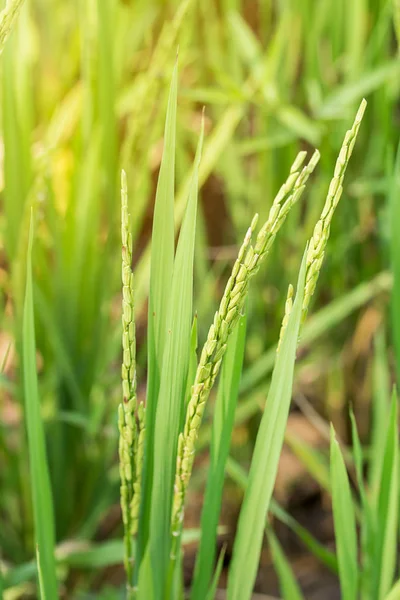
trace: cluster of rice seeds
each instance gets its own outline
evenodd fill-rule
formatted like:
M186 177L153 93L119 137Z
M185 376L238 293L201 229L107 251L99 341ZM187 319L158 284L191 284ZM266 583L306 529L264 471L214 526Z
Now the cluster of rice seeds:
M352 128L346 132L344 140L335 166L334 175L331 181L325 203L319 221L316 223L313 234L307 249L306 272L305 290L302 309L302 321L303 323L308 313L309 304L314 292L324 258L324 254L330 231L330 225L332 221L333 215L341 197L343 190L343 181L346 169L353 150L359 129L366 107L367 102L363 99L356 115ZM290 284L285 307L285 314L282 323L277 351L279 351L284 332L288 322L293 302L293 288Z
M240 316L247 293L249 282L258 270L261 262L268 253L277 233L294 203L300 198L305 186L319 159L319 154L317 150L307 165L300 171L306 156L305 152L299 153L292 167L288 178L279 191L271 208L268 219L257 236L254 248L251 241L259 216L255 216L245 238L215 317L202 352L188 406L184 430L179 437L172 520L172 532L174 536L179 535L183 518L184 500L193 465L195 446L206 402L219 371L226 348L228 337Z
M133 536L137 533L139 516L141 492L141 486L143 462L145 433L145 410L142 400L138 407L138 427L137 444L135 449L136 465L136 474L133 486L133 495L130 506L131 520L131 535Z
M325 248L329 237L331 221L343 191L343 181L346 169L353 150L359 129L366 107L367 102L363 99L356 115L352 128L347 131L335 166L334 175L331 181L324 207L319 220L316 224L314 230L313 235L309 243L307 255L307 265L305 289L302 312L302 322L306 317L310 301L315 289L321 267L324 257Z
M132 506L134 502L134 486L136 478L136 459L138 440L138 434L135 415L137 403L136 392L135 330L132 262L132 238L130 230L130 220L128 212L126 176L123 170L121 177L121 224L122 246L122 282L123 286L122 315L122 339L123 351L122 374L122 388L123 400L119 407L119 417L118 422L120 435L119 442L119 458L121 485L120 489L122 514L124 526L125 566L127 572L128 584L131 580L132 570L131 560L132 556Z
M13 27L16 18L25 0L12 0L6 3L6 7L0 12L0 55L4 48L7 39Z

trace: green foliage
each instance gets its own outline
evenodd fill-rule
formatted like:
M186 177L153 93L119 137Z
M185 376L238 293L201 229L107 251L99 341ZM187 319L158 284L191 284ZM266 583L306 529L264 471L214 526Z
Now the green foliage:
M31 217L27 258L27 275L24 307L23 330L24 392L25 404L26 426L28 437L28 443L30 466L32 498L34 513L35 533L40 594L42 599L58 598L54 552L54 526L53 505L46 453L44 433L38 387L36 368L36 355L32 271L33 217Z

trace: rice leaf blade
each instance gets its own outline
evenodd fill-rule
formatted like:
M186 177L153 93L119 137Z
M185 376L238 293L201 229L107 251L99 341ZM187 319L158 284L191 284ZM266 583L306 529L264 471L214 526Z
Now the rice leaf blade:
M158 576L154 580L155 599L164 599L167 582L167 573L171 549L171 537L170 533L173 490L179 432L190 360L191 329L192 319L193 272L196 220L197 212L198 170L202 147L203 133L202 129L195 160L195 166L186 210L178 243L174 264L167 324L168 335L165 346L162 364L159 394L154 432L154 473L150 520L151 563ZM172 564L170 573L175 571Z
M386 439L379 496L377 507L377 535L376 554L374 562L375 583L373 591L376 598L382 600L389 591L393 582L396 567L397 557L398 511L399 474L398 441L397 417L398 411L396 390L393 393Z
M289 562L285 555L282 547L274 533L270 527L267 527L266 531L269 544L272 554L274 564L279 580L281 593L283 600L305 600L296 580Z
M330 463L331 461L331 480L333 513L334 523L341 589L343 600L356 600L357 596L358 582L357 543L355 514L348 476L341 451L332 427L331 432Z
M228 600L246 600L250 599L257 571L263 536L265 521L273 490L290 405L296 350L300 327L306 268L306 263L304 254L299 276L296 296L277 356L266 406L258 432L246 491L239 518L238 528L234 545L233 556L228 579Z
M54 552L55 537L54 528L54 515L49 473L46 452L44 432L40 411L40 404L36 366L36 351L34 313L32 275L33 216L31 214L31 220L27 258L26 288L23 319L23 365L25 409L31 479L32 501L33 506L37 551L41 598L49 600L58 598Z
M138 530L137 567L135 571L136 576L148 541L153 470L153 454L155 421L160 380L161 363L164 351L167 323L168 300L172 281L174 254L174 196L175 162L177 94L178 74L177 64L175 65L170 86L164 136L164 148L157 187L154 214L152 237L150 283L148 318L148 367L146 413L146 431L143 466L140 514L140 525Z

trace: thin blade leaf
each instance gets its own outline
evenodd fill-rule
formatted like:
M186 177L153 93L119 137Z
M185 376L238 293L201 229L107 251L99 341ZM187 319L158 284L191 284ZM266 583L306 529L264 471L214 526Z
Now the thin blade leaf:
M38 571L41 575L40 579L40 591L42 599L50 600L58 598L54 552L54 515L49 473L46 453L44 432L40 409L40 404L36 366L36 352L32 274L33 219L31 215L27 261L26 288L23 321L23 364L24 386L25 414L28 440L33 510L34 514L35 535L37 547Z
M167 317L168 333L165 346L161 372L160 387L154 431L154 472L150 522L150 532L151 562L157 575L154 579L155 598L160 600L164 598L171 544L170 534L173 488L175 473L178 439L190 360L192 308L194 247L197 209L198 177L198 168L201 154L203 135L202 129L195 160L195 166L185 215L179 239L174 266L170 297L169 313Z
M345 465L341 451L332 427L331 434L331 480L333 511L334 524L339 567L339 573L342 596L343 600L357 600L358 579L357 547L356 524L354 506L348 477Z
M265 410L261 422L257 437L249 475L249 479L239 519L228 583L228 600L246 600L250 599L257 571L261 549L266 516L270 502L275 481L291 399L294 365L301 318L306 268L306 261L304 256L299 276L296 298L292 308L277 357Z
M137 562L136 576L148 541L149 529L153 466L154 431L160 379L160 373L167 328L168 300L172 281L174 254L174 194L177 94L178 69L176 64L173 73L170 87L164 137L164 148L158 181L155 204L152 237L150 283L148 318L148 367L146 413L146 432L143 465L140 516L140 525L138 531Z

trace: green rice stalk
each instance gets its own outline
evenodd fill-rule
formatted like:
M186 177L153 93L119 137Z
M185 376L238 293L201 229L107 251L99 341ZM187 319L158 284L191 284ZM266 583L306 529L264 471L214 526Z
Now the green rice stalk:
M343 191L343 181L347 166L352 153L359 129L365 110L367 104L365 99L363 99L357 112L352 128L346 132L345 136L336 164L333 177L330 184L324 207L319 220L315 226L313 234L308 247L307 260L306 285L302 313L302 322L304 323L308 310L311 298L314 292L324 257L325 248L329 237L331 221Z
M137 404L136 391L135 331L132 259L132 238L130 230L130 219L128 211L126 174L122 170L121 179L121 224L122 246L122 282L123 286L122 315L122 341L123 351L122 374L122 386L123 400L119 407L119 413L118 423L120 435L119 442L119 460L121 484L120 490L122 515L124 526L125 560L125 567L127 574L128 590L132 579L132 513L131 506L134 496L136 454L138 446L137 440L138 436L135 413Z
M0 54L2 53L6 42L8 37L12 30L15 21L24 2L24 0L8 0L5 8L1 11L0 16Z
M258 270L261 262L268 253L277 233L294 203L300 198L308 179L319 159L319 152L316 151L308 164L300 171L306 156L306 152L300 152L293 164L288 178L279 191L270 210L268 219L258 234L254 247L251 242L259 215L255 216L246 235L226 287L219 309L216 313L201 355L187 410L184 431L179 436L172 523L172 532L175 537L179 534L183 517L184 500L193 465L195 446L206 402L219 371L226 348L228 337L240 316L247 293L250 280Z

